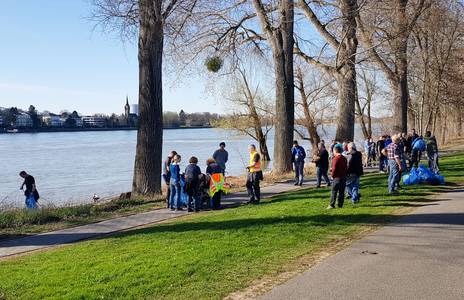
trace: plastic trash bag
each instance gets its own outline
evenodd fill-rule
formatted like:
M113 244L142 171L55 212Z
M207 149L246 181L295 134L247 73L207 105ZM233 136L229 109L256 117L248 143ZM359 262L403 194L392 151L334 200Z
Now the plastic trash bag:
M187 205L188 201L188 196L186 192L185 191L185 180L184 176L181 176L180 185L181 183L180 196L180 201L181 205Z
M428 182L430 183L434 181L435 175L431 170L427 168L426 168L422 163L417 170L418 176L421 182Z
M410 171L410 173L403 176L403 183L406 185L412 185L420 183L420 180L417 169L413 167Z

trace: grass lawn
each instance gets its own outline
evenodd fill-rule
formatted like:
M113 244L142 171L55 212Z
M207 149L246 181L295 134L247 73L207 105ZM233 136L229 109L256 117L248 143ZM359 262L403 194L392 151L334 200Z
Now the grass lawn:
M303 256L316 254L333 243L351 236L371 225L383 224L397 217L398 209L414 207L428 200L423 198L433 193L445 191L463 180L464 170L464 154L442 158L441 167L449 186L418 186L406 187L399 196L386 196L386 175L365 176L362 181L362 203L354 208L349 202L343 209L327 210L329 189L312 189L280 195L265 201L260 206L246 206L215 212L197 214L173 221L104 238L0 262L0 299L31 299L52 298L75 299L147 299L179 299L220 298L232 292L249 286L254 280L285 271L291 263Z

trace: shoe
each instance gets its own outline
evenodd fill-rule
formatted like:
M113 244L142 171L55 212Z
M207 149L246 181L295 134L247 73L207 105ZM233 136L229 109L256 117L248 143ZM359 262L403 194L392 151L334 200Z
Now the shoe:
M175 209L174 208L170 208L171 211L175 211Z
M391 192L388 193L393 196L401 194L396 190L395 190Z
M319 185L317 185L316 188L321 188L321 186Z
M299 183L300 188L303 184L304 183Z
M335 207L329 205L326 209L328 210L331 209L335 209Z
M331 187L332 184L330 183L326 185L328 186L326 187Z
M248 199L250 200L245 203L247 204L251 204L255 202L255 200L253 199Z
M298 186L298 182L297 182L293 184L296 186Z
M195 211L194 210L190 208L186 211L191 212Z

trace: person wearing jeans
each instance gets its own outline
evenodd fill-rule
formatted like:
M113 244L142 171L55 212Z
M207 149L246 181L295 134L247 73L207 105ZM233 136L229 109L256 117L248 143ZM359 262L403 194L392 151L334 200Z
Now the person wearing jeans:
M343 150L340 144L334 147L334 157L332 167L332 172L331 174L333 178L331 198L330 203L327 209L334 209L335 207L336 201L338 201L338 207L342 209L344 202L346 182L347 164L347 159L341 154Z
M181 156L177 154L173 157L173 158L172 162L170 166L170 171L171 175L170 180L170 206L171 210L174 210L179 211L183 210L180 204L180 194L181 190L180 179L180 169L179 165L181 160Z
M397 188L399 184L400 178L400 172L403 168L401 160L401 151L399 147L400 139L396 134L392 139L392 143L388 145L386 149L388 160L389 173L388 182L388 192L391 194L398 194Z
M198 157L192 156L189 161L189 165L185 168L185 191L188 196L188 211L190 212L194 211L198 212L201 208L201 202L199 198L199 176L201 175L201 171L197 164L198 164Z
M300 185L300 187L303 183L304 175L304 167L306 155L305 149L301 146L298 144L298 140L293 142L292 155L292 161L294 165L295 177L295 185Z
M323 177L328 186L332 185L331 184L327 174L328 173L329 163L329 154L325 147L324 143L319 143L319 146L318 153L315 157L313 161L315 163L316 167L316 179L317 183L315 187L320 188L322 179Z
M359 202L360 198L359 188L360 184L360 178L363 174L363 169L362 156L361 152L356 150L356 145L352 142L348 144L348 150L349 150L348 154L349 160L348 158L347 183L347 189L348 193L352 200L352 203L355 204Z

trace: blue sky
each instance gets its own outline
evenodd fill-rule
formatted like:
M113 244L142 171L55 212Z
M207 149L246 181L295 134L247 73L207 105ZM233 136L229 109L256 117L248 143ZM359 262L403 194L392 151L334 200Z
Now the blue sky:
M2 0L2 8L0 12L0 106L26 108L32 103L39 111L48 110L58 112L63 109L76 110L84 114L103 113L122 113L126 95L128 95L131 103L137 103L138 79L137 56L136 44L123 43L114 35L103 34L98 30L93 30L94 24L87 19L92 8L87 0ZM185 79L178 83L166 77L164 87L164 110L177 111L183 109L190 112L199 111L208 111L221 112L222 108L214 99L207 98L203 92L205 88L202 80L198 78Z

